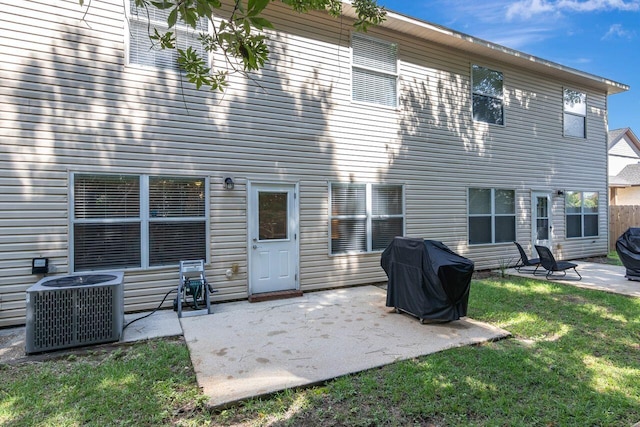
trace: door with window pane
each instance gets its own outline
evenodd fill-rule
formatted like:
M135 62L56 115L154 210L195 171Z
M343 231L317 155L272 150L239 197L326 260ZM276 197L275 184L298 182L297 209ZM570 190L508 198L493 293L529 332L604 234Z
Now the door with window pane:
M551 221L551 196L549 193L535 192L532 195L532 244L535 245L545 246L551 248L552 242L551 238L552 236L551 232L552 228Z
M298 289L297 275L298 257L297 235L298 233L296 192L294 184L255 184L250 187L249 194L249 255L250 261L249 282L249 288L251 294Z

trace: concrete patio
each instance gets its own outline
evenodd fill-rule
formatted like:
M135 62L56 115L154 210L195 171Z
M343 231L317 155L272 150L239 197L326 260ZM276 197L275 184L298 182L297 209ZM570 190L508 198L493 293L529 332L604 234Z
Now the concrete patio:
M182 318L181 323L199 384L213 407L225 406L236 401L293 387L315 384L340 376L456 347L499 339L510 335L507 331L466 318L454 322L435 324L421 324L416 318L403 314L396 314L392 308L385 307L386 291L373 285L360 287L309 293L297 298L256 303L240 302L216 305L214 314L205 316Z
M577 270L584 279L578 281L574 271L569 269L565 278L554 278L553 281L578 287L620 294L636 297L640 297L640 282L636 281L631 281L625 278L625 268L621 266L609 265L607 264L572 261L578 265ZM537 274L533 276L531 267L526 267L519 272L512 268L506 270L506 274L511 275L525 277L534 277L541 280L545 280L546 271L540 266Z
M375 285L306 293L302 297L256 303L245 301L215 304L213 315L177 317L174 311L162 310L132 324L124 331L122 343L158 337L184 335L199 384L208 397L210 406L221 407L246 398L270 393L291 387L315 384L340 376L452 348L507 337L509 332L467 318L448 323L421 324L418 320L405 314L396 314L392 308L385 307L386 290ZM556 282L584 288L640 297L640 282L628 281L624 276L624 267L593 263L579 262L578 270L584 278L579 282L574 274L569 273L566 279ZM24 356L24 327L0 330L0 363L32 359L39 356ZM532 274L508 269L507 274L532 278ZM144 313L127 314L125 322L141 317ZM536 279L545 280L544 275L536 275Z

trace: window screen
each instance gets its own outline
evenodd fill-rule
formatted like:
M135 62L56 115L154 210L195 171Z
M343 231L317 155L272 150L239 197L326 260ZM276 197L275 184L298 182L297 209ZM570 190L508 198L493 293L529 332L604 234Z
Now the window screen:
M403 189L402 185L348 184L331 184L331 254L351 252L367 252L384 250L394 237L404 235L404 210Z
M597 192L589 192L567 191L565 198L566 234L567 238L599 236L599 218L598 211L599 201Z
M206 251L205 181L201 178L155 177L149 177L149 266L155 266L175 263L187 259L206 259Z
M352 100L388 106L397 106L397 45L392 43L363 36L355 33L352 38L353 65L352 72Z
M141 8L136 7L134 0L130 0L129 31L129 63L167 69L178 69L178 55L175 49L161 49L155 41L150 40L149 35L154 33L154 27L160 32L167 31L167 18L171 9L161 10L155 7ZM192 47L205 61L209 54L204 49L199 40L199 34L207 32L208 24L206 19L201 19L197 24L196 29L178 23L171 29L176 37L176 47L182 49Z
M75 175L74 186L74 245L74 268L78 270L109 268L140 267L141 254L140 249L141 224L140 217L140 179L136 176L116 175L112 176L94 175Z
M515 212L515 191L506 189L496 189L470 188L468 192L468 222L469 244L485 244L511 242L515 240L516 221Z
M476 65L472 65L472 72L473 98L473 120L502 125L504 124L503 97L503 73Z
M570 89L564 89L563 93L564 109L564 113L563 117L564 123L564 135L581 138L586 138L586 95L587 94Z
M206 181L201 178L132 176L126 175L107 175L75 174L73 178L73 262L75 271L120 268L136 268L175 264L182 259L206 259L206 235L208 222L206 212ZM148 210L142 210L141 206L148 206Z

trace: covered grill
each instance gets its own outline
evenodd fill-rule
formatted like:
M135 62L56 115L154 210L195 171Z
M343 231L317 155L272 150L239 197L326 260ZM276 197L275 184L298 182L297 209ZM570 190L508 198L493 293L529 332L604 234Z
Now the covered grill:
M471 279L474 268L472 261L457 254L441 242L414 238L396 237L382 254L381 265L388 277L387 298L386 305L416 316L422 322L426 319L450 321L466 316Z
M616 242L616 250L626 270L626 278L630 280L640 281L640 228L630 228L618 238Z

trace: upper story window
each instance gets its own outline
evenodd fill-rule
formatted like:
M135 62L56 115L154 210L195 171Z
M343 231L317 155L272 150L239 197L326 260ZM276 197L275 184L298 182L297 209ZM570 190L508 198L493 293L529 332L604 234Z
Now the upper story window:
M564 126L564 136L569 136L573 137L586 138L586 94L575 90L565 88L563 92L564 110L563 118Z
M331 254L336 254L352 252L368 252L384 250L395 237L404 235L404 198L402 185L374 184L349 184L335 183L330 185L330 222Z
M503 73L476 65L472 65L472 73L473 119L479 121L500 125L504 125L503 86Z
M598 210L599 204L597 192L588 192L568 191L566 194L565 203L566 225L566 238L579 237L585 237L598 236L598 228L599 219Z
M72 243L73 271L130 268L144 268L153 266L174 265L185 259L206 259L207 249L207 183L205 178L118 175L73 174Z
M353 33L352 40L352 99L356 101L377 104L392 107L397 106L397 44Z
M476 188L469 188L468 193L468 222L469 244L485 244L509 242L515 241L516 229L515 200L515 191L508 189Z
M129 36L128 51L128 63L154 67L158 68L179 70L177 51L170 49L161 49L150 40L149 35L154 33L154 27L163 32L167 30L167 19L171 9L161 10L155 7L141 8L136 7L135 0L129 0L130 4L128 19L128 32ZM196 30L178 22L172 29L176 37L176 48L185 49L190 46L203 58L207 59L208 55L199 41L199 33L208 32L208 23L206 19L202 19L198 22Z

